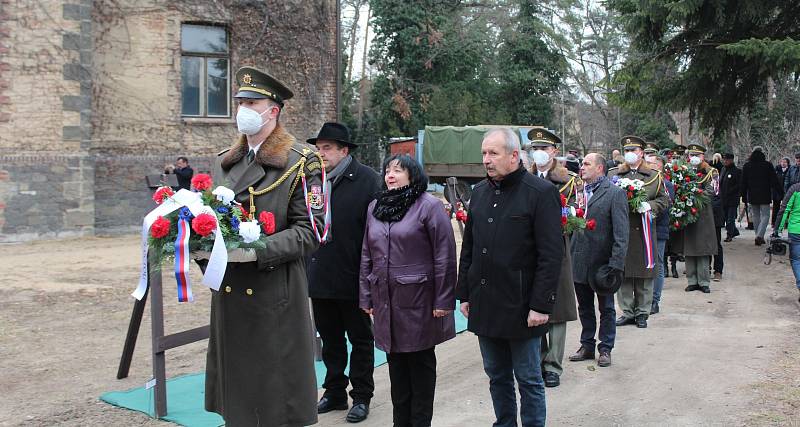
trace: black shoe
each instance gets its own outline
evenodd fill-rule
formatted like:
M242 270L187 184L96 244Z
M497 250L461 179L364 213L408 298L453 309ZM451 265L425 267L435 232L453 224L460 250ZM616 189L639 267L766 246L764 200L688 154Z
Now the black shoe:
M696 291L701 289L699 285L690 285L685 288L685 292L687 292Z
M619 317L616 321L616 326L620 326L631 325L636 323L634 319L626 317L624 315Z
M650 313L651 315L659 313L659 305L657 302L653 302L651 306L651 310Z
M346 417L346 421L350 423L357 423L363 421L368 417L369 411L369 405L365 403L354 403L353 407L351 408Z
M703 286L701 287L700 288L701 292L705 293L707 294L711 292L709 286Z
M724 242L731 242L733 239L733 237L726 237L724 240Z
M332 400L327 397L322 397L318 403L317 408L319 414L321 414L336 410L348 410L348 405L347 401L340 401Z
M674 265L673 263L672 268L672 277L674 278L678 278L679 276L675 263Z
M647 328L647 316L645 315L640 315L636 317L635 321L637 328Z
M556 387L560 385L560 380L559 375L553 372L545 371L544 372L543 376L544 382L546 387Z

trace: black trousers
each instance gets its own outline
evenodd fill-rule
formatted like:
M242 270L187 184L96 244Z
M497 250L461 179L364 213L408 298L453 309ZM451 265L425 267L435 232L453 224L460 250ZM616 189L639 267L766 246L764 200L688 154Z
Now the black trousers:
M715 227L716 232L717 246L717 255L713 257L713 267L714 273L718 273L722 274L723 272L724 263L723 252L723 248L721 244L721 228Z
M394 427L430 427L432 418L436 378L436 364L435 347L421 351L405 353L387 353L391 386L391 395L393 407L393 415Z
M315 326L322 340L322 358L327 371L323 385L325 397L335 401L347 401L346 389L349 383L353 385L350 394L354 403L369 403L374 393L374 339L370 317L358 307L358 302L354 300L312 299ZM345 333L351 344L352 350L350 356L349 379L345 372L348 361L348 354Z

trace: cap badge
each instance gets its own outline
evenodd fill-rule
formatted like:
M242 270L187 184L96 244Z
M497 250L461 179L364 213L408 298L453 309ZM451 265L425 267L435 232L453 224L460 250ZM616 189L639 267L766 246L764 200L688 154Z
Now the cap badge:
M252 81L252 78L250 74L244 74L242 78L242 82L245 84L250 85Z

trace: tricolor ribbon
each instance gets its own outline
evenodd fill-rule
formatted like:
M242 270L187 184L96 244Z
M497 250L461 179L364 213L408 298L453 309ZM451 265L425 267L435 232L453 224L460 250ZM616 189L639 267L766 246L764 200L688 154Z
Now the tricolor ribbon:
M655 267L655 246L653 243L651 236L652 218L651 211L648 211L641 214L644 243L644 249L646 268L651 269Z
M148 288L148 253L149 249L148 238L150 227L159 216L164 216L174 211L185 207L194 217L202 213L214 213L210 207L203 204L200 193L192 192L188 190L181 189L146 215L143 221L141 236L141 271L138 286L131 295L138 300L142 300ZM212 289L219 290L227 265L227 252L221 231L217 228L211 254L201 283ZM188 284L188 274L186 280L187 285L184 295L189 301L193 300ZM184 272L188 272L189 256L185 257L185 267ZM188 242L190 228L186 222L186 242ZM176 268L178 259L178 251L176 246ZM179 301L181 296L179 283Z
M322 186L324 209L324 225L322 234L321 235L316 223L308 197L308 192L306 179L304 174L301 175L301 179L304 193L304 197L306 201L307 211L315 236L320 243L324 243L327 239L331 221L330 202L330 192L331 184L327 181L325 171L323 167L322 174Z
M187 208L182 208L179 214L179 219L177 223L177 237L174 244L175 250L174 270L177 284L177 293L179 302L193 301L193 297L189 275L190 256L189 245L189 241L191 233L190 223L191 213Z

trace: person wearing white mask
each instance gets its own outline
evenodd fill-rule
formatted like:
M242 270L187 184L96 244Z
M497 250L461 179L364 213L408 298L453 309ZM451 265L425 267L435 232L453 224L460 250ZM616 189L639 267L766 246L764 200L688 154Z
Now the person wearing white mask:
M688 285L685 289L686 293L698 290L709 294L711 277L710 270L710 257L718 254L717 236L712 201L709 201L706 205L699 209L697 221L686 226L683 231L683 254L685 258ZM708 164L705 160L704 155L706 148L698 143L690 143L687 150L690 165L694 168L698 174L702 173L698 183L710 200L717 197L719 186L719 174L716 168ZM675 183L679 186L686 183Z
M547 334L542 337L542 358L543 377L546 387L557 387L560 383L560 376L563 372L562 366L564 355L567 322L577 320L577 310L572 271L572 263L569 242L571 236L564 234L563 238L564 246L564 253L554 309L550 315ZM535 128L528 131L532 161L530 172L535 175L553 184L560 193L568 199L568 205L577 207L577 192L582 187L583 183L579 176L557 162L556 157L559 151L558 147L561 143L560 138L553 133L543 128Z
M239 104L236 120L241 136L231 147L218 154L212 173L214 183L233 190L236 202L247 215L241 222L256 222L267 236L266 248L256 250L250 262L229 262L219 291L212 291L209 339L205 383L205 410L220 414L228 426L260 425L305 426L317 423L317 388L314 364L314 329L309 310L305 257L317 249L324 235L327 200L322 179L323 161L310 145L298 142L279 123L280 111L293 94L285 85L266 73L251 67L243 67L236 72L239 89L235 96Z
M653 283L656 272L657 255L656 250L657 242L655 218L669 207L670 200L665 188L661 173L647 166L644 158L645 140L636 136L623 136L622 141L625 163L608 171L608 176L614 183L618 179L624 178L643 181L648 200L629 212L629 245L626 257L624 281L618 292L618 303L623 313L617 320L616 326L634 324L640 328L646 328L652 304L653 290ZM647 218L652 219L648 224Z

